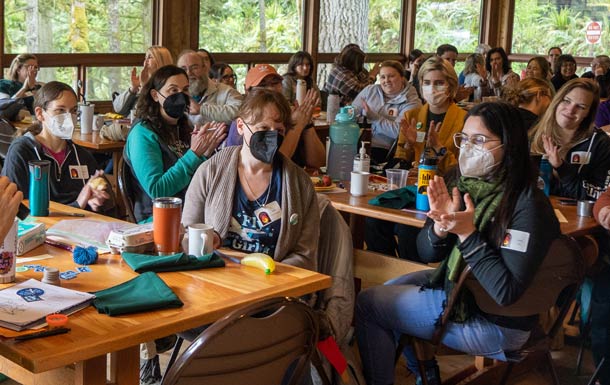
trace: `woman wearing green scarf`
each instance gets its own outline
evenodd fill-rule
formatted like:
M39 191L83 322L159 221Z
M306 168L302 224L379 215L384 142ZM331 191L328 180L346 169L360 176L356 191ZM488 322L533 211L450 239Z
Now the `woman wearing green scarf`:
M483 103L472 109L467 116L462 132L454 135L455 145L460 148L459 169L447 176L449 189L442 177L435 177L428 189L430 204L429 219L417 238L419 256L427 262L443 262L437 269L412 273L359 293L356 309L356 323L359 348L368 385L388 385L394 383L394 354L397 336L403 333L425 339L431 338L448 296L465 265L471 265L474 276L485 290L499 305L505 306L516 302L528 287L554 239L560 235L559 224L548 200L535 184L534 171L530 164L526 129L516 108L504 103ZM538 316L511 317L486 314L478 308L469 292L465 289L447 327L442 343L452 348L471 354L506 360L505 352L519 349L527 340ZM431 384L440 383L437 365L433 362L426 374ZM405 350L409 368L415 373L420 373L411 348Z

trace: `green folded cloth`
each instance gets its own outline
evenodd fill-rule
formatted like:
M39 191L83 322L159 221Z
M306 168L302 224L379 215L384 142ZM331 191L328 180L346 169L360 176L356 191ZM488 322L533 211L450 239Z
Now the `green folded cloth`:
M416 196L417 188L415 185L411 185L398 189L388 191L379 195L372 199L368 202L369 204L388 208L401 209L414 204Z
M206 268L225 267L225 262L220 257L213 253L208 254L198 257L183 253L179 253L166 256L161 256L123 252L122 257L129 266L136 272L141 273L149 271L160 272L179 271L194 270Z
M124 314L148 311L166 308L175 308L184 306L182 302L156 273L152 272L145 272L135 278L116 286L93 293L97 296L92 305L101 313L113 316Z

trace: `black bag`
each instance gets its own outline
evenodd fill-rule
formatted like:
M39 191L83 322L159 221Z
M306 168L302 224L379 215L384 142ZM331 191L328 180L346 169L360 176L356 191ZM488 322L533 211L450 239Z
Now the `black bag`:
M19 120L18 118L20 110L25 108L24 102L22 98L12 99L7 98L5 99L0 99L0 118L5 119L11 121L15 121Z
M16 130L7 120L0 118L0 158L3 159L5 158L9 147L11 143L15 136Z

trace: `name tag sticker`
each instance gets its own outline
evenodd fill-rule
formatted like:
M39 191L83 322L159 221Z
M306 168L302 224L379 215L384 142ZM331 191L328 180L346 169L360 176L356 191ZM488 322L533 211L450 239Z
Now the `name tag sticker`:
M574 151L570 156L570 163L573 164L580 164L584 165L585 164L589 164L590 160L590 156L591 154L590 152L582 151Z
M398 108L394 107L390 107L392 108L388 108L387 112L388 116L393 117L397 117L398 113Z
M73 165L74 166L69 166L69 170L71 179L89 179L89 175L87 166L83 166Z
M512 229L507 229L507 232L503 241L501 248L518 251L521 252L525 252L527 249L529 241L530 233Z
M264 227L273 222L281 218L281 208L276 200L272 202L267 204L261 207L255 211L256 218L257 218L261 227Z

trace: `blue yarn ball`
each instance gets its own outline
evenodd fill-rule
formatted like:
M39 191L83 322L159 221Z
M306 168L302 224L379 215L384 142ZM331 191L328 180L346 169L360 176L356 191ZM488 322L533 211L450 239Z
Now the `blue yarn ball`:
M98 257L97 248L92 246L85 248L78 246L76 246L73 251L73 259L75 263L82 265L87 265L96 263Z

